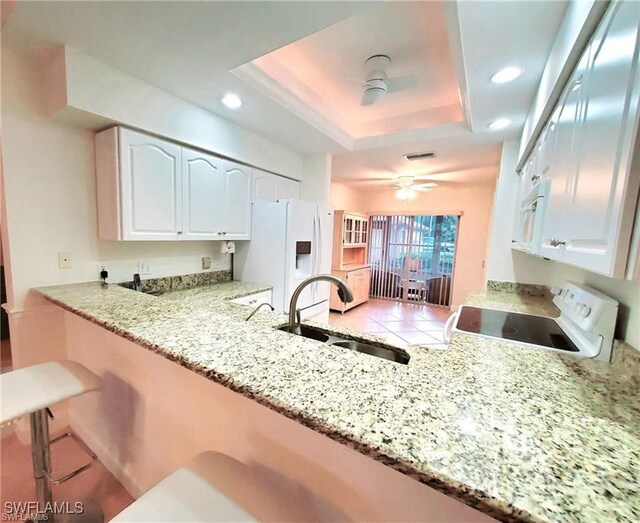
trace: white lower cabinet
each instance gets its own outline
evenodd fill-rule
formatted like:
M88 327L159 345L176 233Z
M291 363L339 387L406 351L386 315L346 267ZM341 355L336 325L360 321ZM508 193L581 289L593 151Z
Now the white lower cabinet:
M282 199L299 199L300 183L296 181L258 169L253 169L253 202L268 202L273 203Z
M591 39L551 118L553 143L548 144L544 162L551 185L543 232L542 256L612 277L623 278L625 274L640 182L637 165L632 165L637 146L640 92L640 64L637 48L639 42L640 12L637 2L628 0L612 2Z
M238 298L231 300L232 304L233 303L252 306L256 306L260 304L265 303L272 304L272 290L261 292Z
M96 134L96 153L99 233L101 239L114 240L149 240L162 241L185 240L250 240L252 180L252 169L241 164L128 129L115 127Z

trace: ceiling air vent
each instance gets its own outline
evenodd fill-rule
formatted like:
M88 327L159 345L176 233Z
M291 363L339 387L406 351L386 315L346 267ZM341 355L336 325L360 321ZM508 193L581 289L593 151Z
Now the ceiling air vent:
M431 159L435 157L435 153L433 152L421 152L419 153L413 153L404 155L405 158L409 161L421 160L426 159Z

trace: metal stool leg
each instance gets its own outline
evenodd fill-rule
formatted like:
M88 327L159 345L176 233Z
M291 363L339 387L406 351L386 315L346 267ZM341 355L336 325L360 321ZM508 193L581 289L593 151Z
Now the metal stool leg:
M48 421L46 409L41 409L30 414L32 454L32 458L34 474L36 485L36 493L39 513L48 513L48 517L45 521L53 521L52 509L52 493L50 484L47 477L50 473L51 467L49 448L49 438Z

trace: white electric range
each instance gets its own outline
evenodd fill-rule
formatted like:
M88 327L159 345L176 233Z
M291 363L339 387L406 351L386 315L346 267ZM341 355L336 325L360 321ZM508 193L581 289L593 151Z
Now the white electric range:
M462 305L449 319L445 328L445 338L450 339L452 331L488 338L506 340L528 347L553 351L606 361L610 361L613 341L613 337L618 311L618 302L590 287L567 281L564 286L550 289L554 295L553 302L561 310L561 315L555 318Z

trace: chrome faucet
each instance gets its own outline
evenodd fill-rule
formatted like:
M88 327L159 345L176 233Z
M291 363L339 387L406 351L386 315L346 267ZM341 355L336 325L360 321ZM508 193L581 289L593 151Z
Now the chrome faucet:
M264 302L263 302L256 307L245 320L245 321L249 321L258 311L260 308L266 305L267 306L272 310L270 311L274 311L275 309L270 303Z
M289 332L294 333L298 333L300 321L296 317L298 311L297 306L298 299L303 289L310 284L319 281L327 281L334 284L338 287L338 295L342 302L346 304L354 300L352 292L343 280L330 274L319 274L305 279L295 290L292 295L289 308Z

